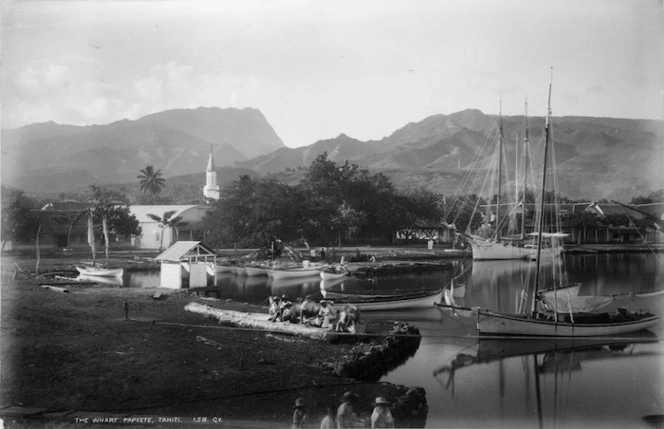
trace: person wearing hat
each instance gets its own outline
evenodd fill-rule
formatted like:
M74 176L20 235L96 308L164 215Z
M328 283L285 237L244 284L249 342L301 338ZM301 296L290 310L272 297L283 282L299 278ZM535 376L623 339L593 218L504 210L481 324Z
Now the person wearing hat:
M394 420L390 410L390 403L383 397L378 397L375 401L375 407L372 413L371 418L371 428L394 428Z
M293 304L289 301L287 301L284 306L284 307L282 311L282 321L286 322L297 323L297 316L294 310Z
M317 322L317 326L322 328L329 329L334 327L334 322L336 319L336 312L333 305L333 301L324 300L320 300L320 309L318 315Z
M353 405L359 400L359 396L355 393L349 391L344 393L343 402L337 409L337 428L361 428L365 427L365 423L363 419L359 419L353 409Z
M278 319L279 321L283 321L283 314L284 310L288 304L292 304L289 300L287 296L283 294L280 301L279 310L279 315Z
M280 301L279 297L275 296L271 296L270 298L269 296L269 320L273 322L277 321L279 317L280 313Z
M294 411L293 412L293 421L291 429L298 429L303 428L307 415L306 405L303 398L297 398L293 407Z

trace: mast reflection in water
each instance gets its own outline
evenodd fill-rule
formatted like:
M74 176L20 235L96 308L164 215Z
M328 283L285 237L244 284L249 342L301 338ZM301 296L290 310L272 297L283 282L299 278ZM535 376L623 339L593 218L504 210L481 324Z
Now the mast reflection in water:
M664 324L661 320L649 330L620 337L607 337L564 339L479 339L476 335L475 321L437 308L407 315L425 336L416 355L403 366L384 377L383 381L424 387L429 407L427 427L540 428L652 427L661 423L664 412L664 350L661 340L664 333ZM648 254L622 255L569 255L565 257L570 282L584 282L579 295L630 293L664 288L664 257ZM475 261L458 283L466 286L464 297L456 300L460 306L480 306L503 312L516 311L530 262L510 261ZM617 301L605 310L611 311L620 306L633 310L644 308L660 316L664 314L664 294L653 297Z
M474 319L457 318L436 308L392 312L365 312L362 317L405 321L417 326L423 336L418 351L406 363L383 377L382 381L425 388L428 405L427 427L522 428L615 428L648 427L658 424L664 411L664 351L660 339L664 337L664 322L660 321L646 333L631 334L625 338L601 339L590 345L577 338L572 344L560 340L517 340L493 343L477 340ZM664 255L642 254L599 254L595 255L564 255L569 283L582 282L579 295L628 293L664 289ZM476 261L466 267L456 286L465 285L465 293L455 301L462 306L479 306L501 312L516 312L532 263L520 261ZM311 294L320 298L320 279L316 277L275 282L265 277L251 277L220 274L213 296L254 303L265 303L270 295L286 295L292 298ZM368 279L348 278L326 284L331 290L341 292L371 292L432 290L449 284L452 274L449 270ZM664 294L655 297L618 300L603 310L611 311L620 305L632 310L644 308L660 316L664 315ZM159 283L159 273L137 276L133 272L125 287L156 287Z

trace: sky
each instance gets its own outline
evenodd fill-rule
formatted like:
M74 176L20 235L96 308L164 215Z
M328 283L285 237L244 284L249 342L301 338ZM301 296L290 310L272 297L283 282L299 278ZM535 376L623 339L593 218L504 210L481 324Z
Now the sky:
M379 140L403 126L435 114L448 114L471 108L494 114L523 115L526 96L530 115L545 116L549 81L553 67L552 115L557 116L587 116L661 119L664 87L664 25L663 0L241 0L226 1L86 0L15 1L5 0L1 2L2 128L14 128L32 123L50 121L75 125L103 124L175 108L228 107L259 109L287 146L295 148L344 133L360 140Z

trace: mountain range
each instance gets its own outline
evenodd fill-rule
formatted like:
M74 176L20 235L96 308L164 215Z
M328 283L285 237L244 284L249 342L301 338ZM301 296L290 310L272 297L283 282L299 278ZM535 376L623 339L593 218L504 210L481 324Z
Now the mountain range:
M344 134L299 148L287 148L262 114L256 109L199 108L171 110L146 116L134 121L124 120L105 125L78 126L43 123L2 131L2 183L36 194L55 194L91 184L134 183L139 170L149 164L161 169L169 181L187 180L203 174L211 146L220 171L230 166L262 175L279 173L280 180L295 181L298 167L306 167L320 154L327 151L329 159L339 163L350 162L387 175L398 188L423 188L448 195L455 193L469 173L483 169L495 146L498 130L498 117L470 109L448 115L434 115L406 125L380 140L359 141ZM664 164L661 121L612 118L578 117L553 118L553 132L559 191L570 198L598 199L603 198L626 199L664 188L661 169ZM514 171L517 155L516 141L524 139L524 117L504 116L501 120L507 170ZM544 117L528 117L531 150L535 153L543 137Z
M260 111L253 109L198 108L171 110L149 115L133 121L123 120L104 125L77 126L57 124L53 122L28 125L17 129L2 130L2 183L32 192L43 193L69 191L73 185L99 183L103 184L135 182L139 171L149 164L161 170L166 178L204 171L212 147L217 166L233 165L235 161L248 159L285 146Z

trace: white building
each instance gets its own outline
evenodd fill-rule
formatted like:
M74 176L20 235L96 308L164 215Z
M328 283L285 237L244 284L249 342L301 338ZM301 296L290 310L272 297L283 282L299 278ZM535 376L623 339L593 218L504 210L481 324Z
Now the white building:
M203 225L203 218L209 207L201 205L131 205L130 211L137 219L142 230L142 235L139 237L132 237L132 245L137 248L144 249L167 249L174 243L178 241L193 241L197 240ZM177 227L172 228L164 227L164 225L148 216L150 214L163 218L165 213L172 211L176 212L169 218L182 217Z

